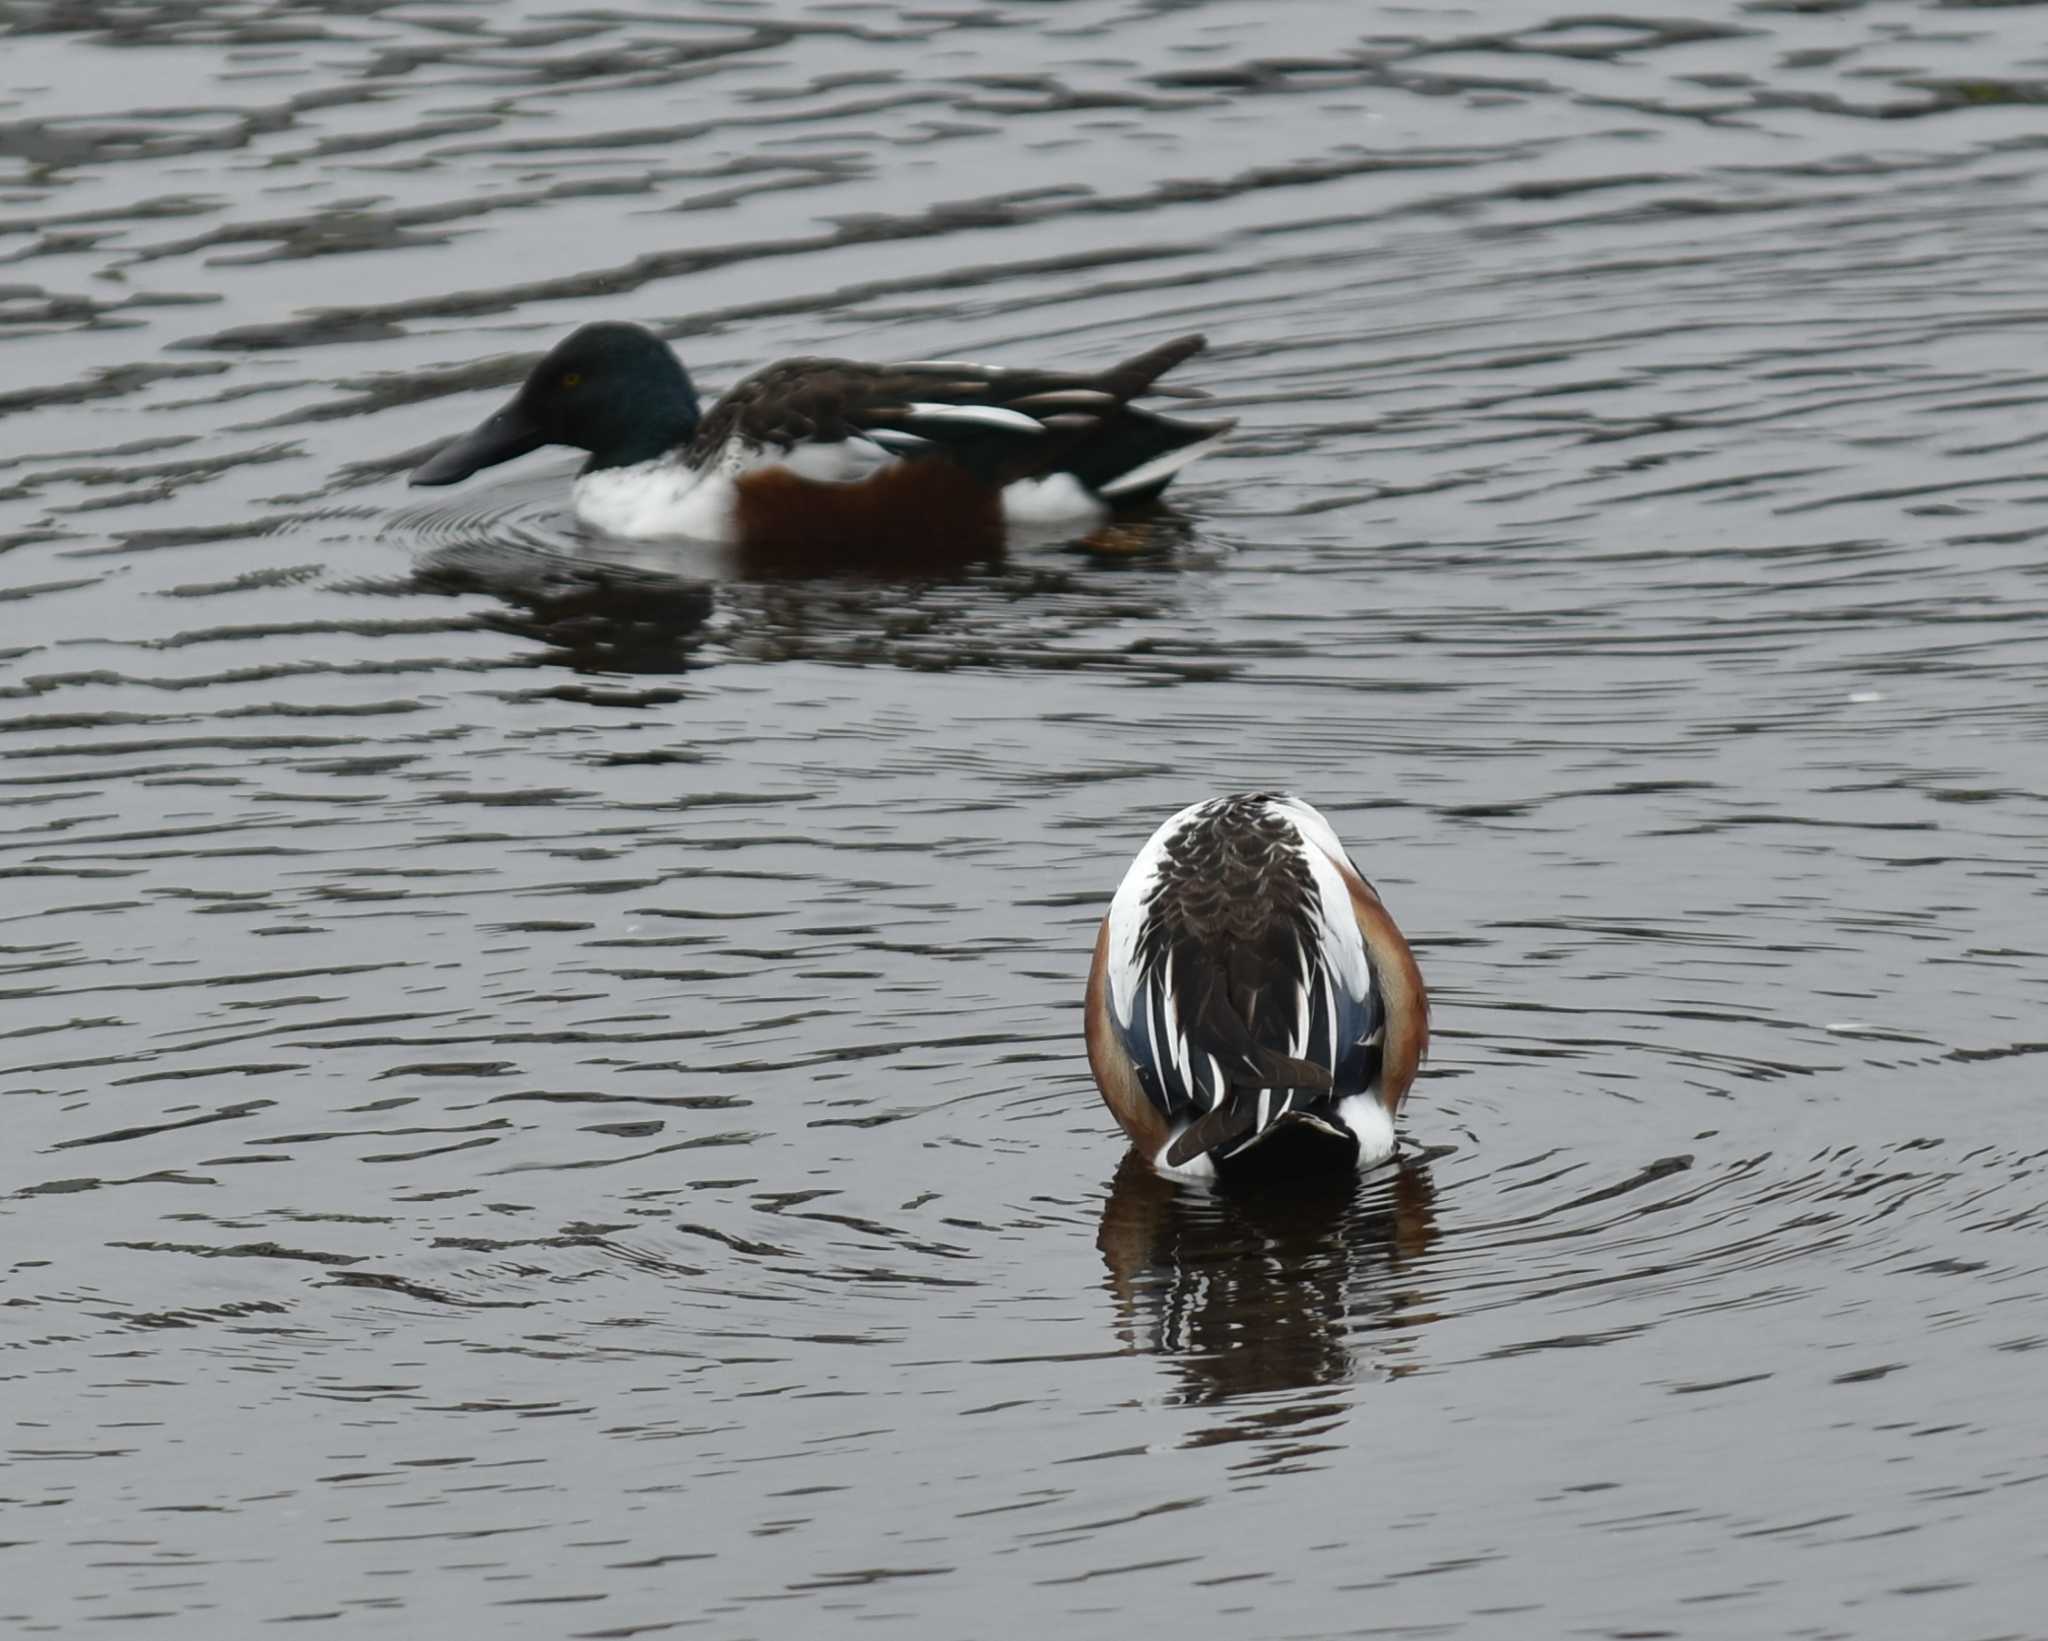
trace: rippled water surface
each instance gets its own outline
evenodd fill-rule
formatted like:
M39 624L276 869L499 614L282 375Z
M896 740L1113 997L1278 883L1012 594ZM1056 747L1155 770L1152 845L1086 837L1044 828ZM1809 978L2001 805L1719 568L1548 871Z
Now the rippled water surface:
M231 1637L302 1619L329 1633L458 1637L979 1635L2039 1637L2048 1633L2048 1127L2042 1122L2048 837L2048 12L2036 5L1716 2L1687 15L1232 0L554 9L536 4L21 4L0 9L0 1630ZM1097 363L1199 328L1213 348L1181 373L1242 425L1130 554L1033 548L942 574L791 577L578 535L559 452L427 497L401 478L577 321L654 323L713 387L787 352ZM1436 997L1436 1052L1408 1110L1413 1157L1330 1197L1247 1204L1179 1191L1126 1164L1079 1052L1079 998L1096 918L1144 834L1194 795L1287 785L1325 806L1412 936Z

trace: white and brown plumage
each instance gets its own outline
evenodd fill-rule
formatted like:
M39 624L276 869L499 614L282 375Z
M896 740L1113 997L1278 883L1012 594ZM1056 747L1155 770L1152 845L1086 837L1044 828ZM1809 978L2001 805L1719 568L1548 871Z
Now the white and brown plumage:
M1292 795L1253 793L1215 799L1183 809L1155 831L1125 876L1099 932L1085 1007L1089 1060L1103 1098L1134 1144L1161 1171L1193 1177L1252 1171L1254 1167L1365 1166L1393 1153L1393 1121L1428 1047L1428 1000L1419 970L1400 931L1321 813Z

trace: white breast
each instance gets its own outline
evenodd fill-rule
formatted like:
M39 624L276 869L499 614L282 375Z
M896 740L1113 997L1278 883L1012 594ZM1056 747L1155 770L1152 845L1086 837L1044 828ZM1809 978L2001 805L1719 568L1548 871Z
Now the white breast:
M731 543L736 537L736 480L741 474L777 467L822 484L856 482L894 458L867 439L853 438L835 443L807 443L788 448L731 441L704 467L692 466L673 456L633 466L603 469L579 476L574 487L574 508L581 521L608 534L637 539L683 537L711 543Z
M575 513L585 523L608 534L633 539L681 537L716 543L730 542L735 536L736 489L732 477L724 470L696 471L674 460L662 459L633 466L603 469L578 476L573 493Z

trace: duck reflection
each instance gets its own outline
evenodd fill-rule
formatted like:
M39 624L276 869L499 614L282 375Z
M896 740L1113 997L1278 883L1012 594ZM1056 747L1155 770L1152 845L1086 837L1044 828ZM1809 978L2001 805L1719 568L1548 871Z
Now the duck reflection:
M1172 655L1132 652L1121 630L1131 617L1166 613L1178 596L1171 578L1121 573L1159 564L1186 535L1185 520L1166 512L1106 527L1065 550L947 556L925 544L899 557L848 564L783 548L773 555L665 544L610 544L602 556L524 540L508 526L494 539L469 536L421 555L409 590L443 594L487 594L503 606L480 617L491 627L545 645L546 661L588 673L677 674L701 663L707 647L754 660L798 659L942 669L960 666L1109 666L1138 672L1172 670ZM1119 633L1114 649L1090 651L1087 635L1098 628Z
M1000 576L1004 571L1028 575L1031 565L1090 559L1100 561L1159 559L1187 543L1192 535L1188 517L1161 505L1105 524L1083 535L1014 533L995 542L974 535L952 538L913 534L901 540L871 542L854 558L828 539L739 546L723 550L726 578L765 582L813 582L829 580L864 583Z
M1356 1377L1358 1342L1377 1327L1408 1329L1431 1318L1419 1287L1424 1255L1437 1235L1433 1187L1427 1163L1403 1160L1371 1176L1339 1174L1282 1194L1235 1195L1170 1182L1129 1152L1113 1180L1098 1236L1118 1317L1118 1333L1129 1348L1173 1358L1192 1403L1214 1403L1245 1395L1335 1384ZM1405 1350L1404 1340L1390 1333L1372 1347L1376 1363Z
M630 565L575 561L557 554L499 550L445 550L423 559L415 570L415 584L422 590L443 593L485 592L504 607L482 618L492 628L543 644L549 661L582 673L675 674L692 665L717 602L712 585Z

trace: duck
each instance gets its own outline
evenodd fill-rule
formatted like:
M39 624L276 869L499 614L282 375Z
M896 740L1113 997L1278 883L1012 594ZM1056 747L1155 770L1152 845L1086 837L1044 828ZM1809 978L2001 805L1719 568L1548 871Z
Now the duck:
M550 444L589 453L574 482L574 512L595 531L636 540L684 538L715 544L826 546L845 553L917 540L969 549L997 548L1016 530L1078 536L1158 496L1177 472L1222 440L1232 422L1181 420L1133 404L1149 392L1199 397L1158 380L1207 346L1201 334L1180 336L1097 372L998 367L951 359L872 364L825 357L787 358L746 376L703 411L686 367L662 338L638 323L587 323L552 347L508 404L413 468L410 484L442 487Z
M1355 1171L1390 1159L1396 1150L1395 1120L1429 1047L1429 999L1408 941L1321 811L1292 793L1247 792L1191 803L1159 826L1135 857L1099 926L1084 1004L1086 1054L1101 1097L1135 1148L1160 1174L1186 1181L1246 1181Z

